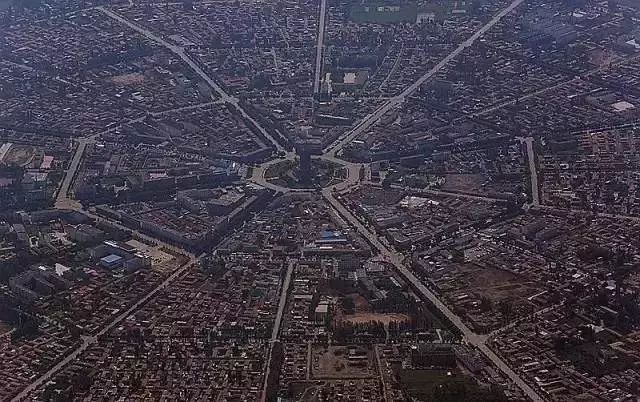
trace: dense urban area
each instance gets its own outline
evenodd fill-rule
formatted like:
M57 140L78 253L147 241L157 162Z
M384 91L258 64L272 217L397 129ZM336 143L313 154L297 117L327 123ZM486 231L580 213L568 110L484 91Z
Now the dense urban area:
M631 0L0 0L0 400L183 401L638 401L640 394L640 1Z

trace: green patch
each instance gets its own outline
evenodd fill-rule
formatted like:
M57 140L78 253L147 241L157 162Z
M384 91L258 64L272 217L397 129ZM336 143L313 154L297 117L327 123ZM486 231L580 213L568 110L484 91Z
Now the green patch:
M373 23L390 23L415 22L417 17L417 8L416 4L403 4L399 5L395 4L373 3L355 5L351 8L350 17L353 22L364 23L368 22Z

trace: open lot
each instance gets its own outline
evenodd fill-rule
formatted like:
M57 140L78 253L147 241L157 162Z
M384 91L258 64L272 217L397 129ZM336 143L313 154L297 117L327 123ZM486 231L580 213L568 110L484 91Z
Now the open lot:
M317 379L369 378L376 375L376 367L374 353L371 345L361 346L328 346L314 345L312 352L312 378Z

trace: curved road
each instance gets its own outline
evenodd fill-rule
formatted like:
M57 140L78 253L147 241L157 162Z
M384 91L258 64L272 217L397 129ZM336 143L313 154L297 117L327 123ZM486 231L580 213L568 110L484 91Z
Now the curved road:
M486 345L487 336L475 334L433 293L404 265L403 257L386 246L335 198L336 193L347 191L360 183L360 170L362 165L343 161L335 155L347 144L367 130L387 112L402 105L407 97L414 93L422 84L433 77L452 60L483 35L504 17L525 1L515 0L446 56L435 66L397 96L390 98L381 106L362 120L348 133L329 146L320 158L346 167L348 174L343 182L322 189L322 194L332 208L341 215L379 251L383 258L391 263L399 273L414 285L423 298L427 299L460 330L467 342L475 346L534 401L543 400L529 385ZM131 22L114 12L102 7L96 7L104 14L140 33L149 39L168 49L178 56L219 94L222 102L231 104L269 140L277 150L284 151L283 147L239 105L239 100L228 94L195 63L181 47L171 44L147 29ZM107 324L96 336L83 338L82 344L50 370L36 380L13 400L20 400L46 381L59 370L78 356L96 341L96 337L107 332L157 293L197 261L196 257L191 255L190 262L177 270L163 282L127 310ZM61 187L56 202L57 207L78 210L90 216L86 211L82 211L79 205L69 198L68 192L76 172L81 162L84 150L95 137L88 137L80 140ZM293 160L296 155L292 152L287 152L285 157L270 161L254 168L251 181L264 187L280 192L303 191L318 191L315 189L291 189L271 183L263 176L267 168L285 160ZM326 12L326 0L321 0L320 13L320 20L316 53L316 72L314 84L314 93L319 89L319 71L321 71Z

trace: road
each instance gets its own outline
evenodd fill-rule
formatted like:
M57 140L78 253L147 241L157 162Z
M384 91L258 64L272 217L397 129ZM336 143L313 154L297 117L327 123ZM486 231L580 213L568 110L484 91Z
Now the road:
M510 5L503 9L465 41L460 44L437 64L407 88L399 95L390 99L373 112L365 117L355 128L336 142L329 146L325 151L328 155L335 156L346 144L350 143L371 127L376 122L389 111L397 107L403 103L407 97L414 93L421 85L434 76L444 67L466 49L470 46L503 18L525 1L523 0L514 0Z
M273 346L278 338L283 315L285 310L291 279L298 260L290 259L288 263L287 271L282 285L280 291L280 298L277 312L271 337L268 357L266 361L266 366L264 379L263 390L261 398L261 402L266 402L266 394L269 374L270 372L270 363L272 355Z
M321 0L320 6L319 19L319 23L317 40L316 49L316 59L314 79L313 90L314 96L320 92L320 84L322 69L323 62L324 44L324 40L326 13L326 6L327 0Z
M217 100L215 101L202 103L186 106L165 110L158 112L153 112L149 113L152 117L157 117L178 112L187 111L203 108L207 108L211 106L224 104L225 102L221 100Z
M77 140L78 144L71 161L66 171L61 185L58 191L55 203L55 207L58 209L74 209L79 207L79 203L69 197L70 188L79 168L87 145L95 143L96 136L84 137Z
M553 90L580 80L580 78L571 78L573 79L564 80L557 83L551 86L543 88L515 98L513 99L506 100L490 106L482 110L463 117L456 120L460 121L469 118L469 117L474 118L480 117L491 113L499 109L501 109L507 106L515 105L515 104L545 93L549 91Z
M212 88L220 97L223 102L233 105L244 118L250 122L259 130L262 135L270 141L277 151L284 151L284 149L265 129L243 109L237 98L228 94L196 63L192 60L183 48L168 42L153 33L149 30L128 20L116 13L103 7L97 7L95 8L115 20L143 35L150 40L166 48L178 56Z
M286 161L294 161L297 155L293 152L288 152L284 157L266 162L258 166L253 168L252 175L249 180L261 186L281 193L298 192L304 192L315 191L315 188L291 188L276 184L268 180L265 176L266 171L271 167L279 163ZM347 177L343 181L328 187L328 189L342 192L356 186L360 181L360 169L362 165L345 161L332 156L323 155L321 156L313 156L313 159L320 159L343 166L347 172Z
M379 354L378 345L373 345L376 361L376 362L378 369L378 375L380 379L382 387L383 393L383 401L386 402L390 401L390 399L388 395L388 390L386 382L384 373L383 372L384 368L383 368Z
M252 175L249 180L265 188L270 189L277 192L287 193L293 191L301 191L298 189L293 189L275 184L270 182L265 176L267 170L271 167L277 164L282 163L286 161L295 161L295 152L287 152L284 157L265 162L253 168Z
M125 311L111 320L98 332L93 336L83 337L81 344L63 359L45 373L36 379L31 383L16 396L11 400L17 402L25 399L40 386L50 380L54 375L68 364L77 358L93 344L97 342L97 338L105 334L146 303L160 291L166 287L182 274L196 263L202 256L196 257L192 257L190 260L175 271L168 277Z
M582 215L593 216L612 219L621 220L628 220L636 223L640 223L640 216L636 216L620 214L615 214L603 212L598 212L594 213L593 211L581 209L571 208L561 208L548 205L539 205L538 209L560 213L565 214L569 212Z
M497 355L486 345L487 335L477 335L467 327L458 316L454 313L409 270L404 264L402 256L386 247L378 238L376 234L368 229L336 199L330 190L324 189L323 195L330 205L341 215L380 252L385 261L391 263L404 278L411 283L423 298L429 300L462 334L466 342L476 347L497 367L533 401L542 401L543 399L514 371Z
M531 186L532 202L532 206L536 207L540 205L539 187L538 180L536 161L535 153L534 148L534 141L533 137L528 137L520 139L526 145L527 151L527 157L529 166Z
M486 196L452 192L436 190L428 189L413 188L409 187L392 184L390 187L396 189L405 190L417 193L428 195L445 196L454 197L476 201L481 201L491 203L501 202L505 202L505 199L497 198ZM377 187L383 187L378 183L372 183L371 181L370 185Z
M558 88L578 82L603 71L610 69L613 67L632 62L640 58L640 55L633 55L633 56L622 58L613 63L604 65L579 76L573 78L565 79L552 85L517 97L512 99L506 100L490 106L482 110L461 118L462 119L470 117L480 117L491 113L499 109L516 104Z
M283 315L286 304L288 293L289 288L294 269L298 261L294 259L289 259L288 264L287 270L280 292L280 298L271 338L271 343L275 342L278 338Z

